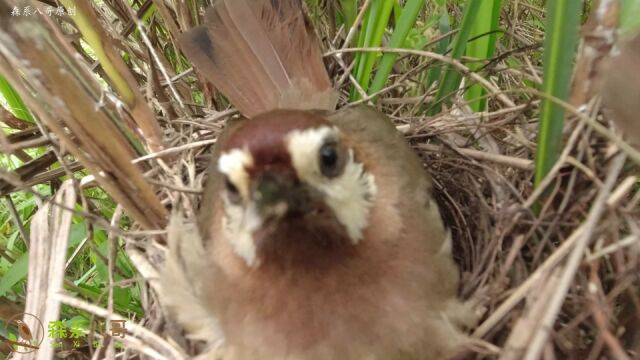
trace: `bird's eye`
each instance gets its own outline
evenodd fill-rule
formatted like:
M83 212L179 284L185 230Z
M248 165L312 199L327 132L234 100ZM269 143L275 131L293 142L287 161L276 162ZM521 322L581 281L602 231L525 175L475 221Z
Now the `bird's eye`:
M319 150L319 162L321 173L325 176L330 178L335 177L341 174L344 168L345 162L343 152L335 141L326 142Z
M227 178L225 181L225 186L228 196L229 200L234 203L239 203L241 199L241 197L238 188Z

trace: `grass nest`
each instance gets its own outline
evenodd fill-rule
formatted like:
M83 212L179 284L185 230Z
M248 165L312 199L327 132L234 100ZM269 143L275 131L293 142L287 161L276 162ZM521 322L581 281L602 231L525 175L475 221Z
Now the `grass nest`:
M620 149L612 126L596 95L588 99L579 111L569 112L565 124L565 141L558 162L545 181L546 192L532 186L540 97L525 90L524 80L540 79L540 64L511 68L500 60L513 49L501 48L486 74L500 91L487 91L488 111L474 114L463 97L456 93L442 112L425 116L434 89L424 88L417 69L443 65L417 53L402 55L377 105L406 136L435 180L436 197L453 235L455 257L462 271L460 296L474 306L480 318L478 325L468 330L474 345L458 358L477 359L565 358L570 359L632 358L640 356L640 287L639 274L640 195L637 185L637 167ZM1 71L14 66L22 70L22 77L8 78L25 98L38 93L37 99L26 101L38 118L38 133L73 181L57 193L72 192L79 198L70 202L58 194L43 214L45 222L37 227L32 220L31 247L51 247L51 240L34 241L64 226L62 221L45 223L55 215L54 208L71 210L107 230L113 249L123 248L140 275L134 280L143 285L143 316L133 319L122 350L109 345L96 353L110 358L117 350L127 359L142 355L170 359L195 356L202 350L166 313L157 279L163 267L166 251L164 230L145 230L154 224L152 210L139 210L151 220L141 222L115 194L125 193L127 201L138 199L116 180L115 172L77 173L77 162L89 170L104 170L106 161L98 156L110 149L90 149L91 133L80 133L70 122L51 116L51 109L65 108L72 118L76 112L69 101L60 106L46 94L62 95L35 69L42 68L27 50L33 42L2 49ZM132 37L122 35L127 28L127 11L117 12L111 8L93 13L105 31L131 52L131 60L126 64L159 121L164 149L134 159L166 213L179 211L191 220L196 216L212 145L227 120L236 114L213 89L189 69L177 74L170 67L162 68L152 59L168 57L166 49L174 38L159 31L154 22L149 28L148 44L133 43ZM106 305L95 304L68 289L42 308L34 304L52 289L42 284L27 298L26 311L55 317L62 303L108 320L127 315L114 313L111 292ZM328 53L326 63L342 96L340 106L351 106L346 99L351 86L343 65L350 63L350 53L337 51L342 46L323 18L318 27ZM107 217L85 197L86 189L97 183L108 191L120 205ZM110 89L104 83L90 105L126 120L126 106L109 96ZM73 63L89 74L106 75L84 48L72 40L62 51L80 56ZM49 269L29 269L29 283L39 278L63 280L52 270L67 256L64 245L47 256ZM541 34L522 22L512 28L516 39L535 39L523 46L522 57L534 56ZM27 192L37 174L6 171L3 177L6 187ZM65 40L78 32L64 18L36 25ZM17 40L22 36L45 36L41 34L20 35L6 22L2 30ZM118 273L118 263L108 256L110 274ZM198 104L190 99L196 88L205 100ZM88 358L93 350L72 352L79 358ZM95 335L107 344L114 344L109 335ZM107 288L128 285L114 283L112 278ZM11 142L14 150L25 140ZM176 11L159 6L159 12ZM65 141L64 134L71 134L71 142ZM57 307L51 315L46 307ZM55 121L65 125L56 129Z

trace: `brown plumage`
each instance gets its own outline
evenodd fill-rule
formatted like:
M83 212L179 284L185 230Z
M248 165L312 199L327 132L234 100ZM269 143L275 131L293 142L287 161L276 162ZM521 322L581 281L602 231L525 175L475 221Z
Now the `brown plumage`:
M223 92L244 115L251 117L267 110L290 107L301 108L301 103L309 103L308 108L323 108L332 109L337 99L331 90L331 84L323 64L319 47L315 44L315 36L301 10L300 0L265 0L243 1L226 0L217 2L204 14L205 26L197 27L183 36L181 43L183 51L202 73Z
M637 69L640 62L640 34L636 34L635 36L623 43L618 53L609 59L609 63L604 74L604 81L602 93L603 101L606 110L611 112L611 118L622 132L629 143L640 149L640 102L638 96L640 93L640 73Z
M29 341L33 339L33 336L31 331L27 324L21 320L14 320L17 326L18 332L21 338L25 340Z
M461 347L465 340L458 326L469 323L474 315L457 300L458 270L451 257L451 244L431 194L432 183L420 160L386 117L366 105L334 111L319 47L297 1L219 0L205 15L205 25L184 36L183 48L195 67L227 95L247 118L229 125L217 142L199 216L199 236L188 236L175 230L171 243L170 271L175 272L177 262L185 265L187 273L196 277L194 286L174 286L181 278L173 273L165 275L165 284L172 292L188 289L184 296L172 293L170 304L178 318L200 318L199 322L187 324L201 339L206 337L198 327L221 329L226 347L226 358L234 360L256 359L275 360L357 359L382 360L437 359ZM284 103L299 90L308 101ZM206 254L190 260L185 243L196 243L189 252ZM231 14L242 13L245 20L254 16L259 20L250 25Z

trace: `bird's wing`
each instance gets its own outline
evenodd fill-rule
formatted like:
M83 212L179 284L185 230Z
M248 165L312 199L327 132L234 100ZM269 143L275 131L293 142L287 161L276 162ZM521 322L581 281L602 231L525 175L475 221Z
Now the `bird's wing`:
M203 277L201 273L211 271L206 259L206 252L203 241L195 225L184 220L179 212L174 212L167 227L169 251L165 260L165 264L161 278L163 291L161 295L163 299L163 304L169 308L179 322L187 331L187 336L193 339L205 341L211 346L218 346L223 340L223 336L216 319L210 311L204 301L205 284L202 283L208 277Z

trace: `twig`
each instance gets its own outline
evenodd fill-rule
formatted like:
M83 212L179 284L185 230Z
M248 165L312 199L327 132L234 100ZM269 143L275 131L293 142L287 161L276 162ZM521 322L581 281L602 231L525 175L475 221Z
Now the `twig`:
M357 30L357 29L362 21L365 13L369 6L370 2L370 0L366 0L359 12L345 39L342 49L344 49L349 46L350 43Z
M615 134L606 127L598 122L595 117L586 114L580 111L569 103L562 100L546 94L538 90L531 88L521 88L521 89L505 92L521 92L530 93L542 98L548 99L576 116L583 122L590 126L595 132L601 135L624 151L631 160L640 166L640 152L619 136Z
M590 306L594 321L595 321L599 331L599 335L610 349L616 360L631 360L624 350L616 337L609 329L609 322L603 308L607 304L602 304L599 295L602 294L601 284L597 272L598 264L592 264L590 278L591 278L588 289L588 292L590 300Z
M613 160L610 169L603 186L593 204L584 225L584 230L578 239L568 259L555 292L549 301L549 305L540 325L533 337L525 356L524 360L533 360L538 359L548 338L550 330L557 316L582 259L603 211L606 209L606 201L624 164L626 158L626 154L619 154Z
M141 157L137 158L131 161L134 164L144 161L160 157L167 155L181 152L185 150L190 149L211 145L216 143L216 139L211 139L209 140L205 140L188 143L177 147L172 148L168 148L157 152L151 153Z
M419 50L395 48L372 47L370 48L349 48L329 51L323 55L330 56L346 52L380 52L389 53L408 54L426 57L438 60L444 63L450 64L463 74L471 78L495 96L508 107L516 107L515 103L510 99L506 95L487 80L478 74L473 72L458 60L433 52Z
M584 233L584 224L575 230L550 257L546 259L544 263L537 268L536 271L527 278L498 308L494 310L488 318L474 330L473 337L483 337L510 311L531 291L532 286L536 284L538 280L542 278L550 271L562 261L572 248L576 241Z
M180 96L175 88L167 71L161 60L159 58L145 31L142 21L136 19L136 25L143 41L147 47L153 59L156 63L166 82L173 96L183 110L186 108Z
M451 145L450 148L454 151L478 160L490 161L495 163L505 165L524 170L532 170L534 166L533 161L531 160L514 157L503 155L490 153L473 149L461 148ZM448 148L442 145L426 144L420 144L416 147L432 152L443 153Z
M107 309L108 313L106 319L109 323L113 315L114 307L113 301L114 289L114 278L113 274L115 266L115 260L117 252L117 247L118 239L117 235L112 232L109 232L108 237L108 280L108 288ZM112 217L110 224L113 228L119 228L121 216L122 218L123 209L121 205L117 205ZM110 341L108 345L107 353L112 355L115 351L114 342Z
M600 258L605 256L616 252L626 247L632 246L640 242L640 237L636 235L630 235L618 241L597 251L587 256L586 261L594 261Z
M573 131L558 160L549 171L542 181L526 200L523 205L524 208L530 209L537 200L544 192L551 182L555 179L558 172L564 165L566 159L569 155L578 139L578 137L584 126L580 123Z
M134 338L126 336L121 340L124 342L129 342L133 339L139 340L148 345L142 348L144 353L158 359L187 359L186 355L180 350L151 331L135 323L127 323L126 329ZM102 318L107 318L108 314L108 310L103 308L86 302L64 293L58 293L55 297L61 302L78 309L83 310ZM113 313L112 320L127 320L127 319ZM149 346L153 346L151 349ZM161 355L161 353L166 355Z
M14 203L10 195L5 195L5 199L7 203L10 214L22 237L28 250L29 244L29 235L18 213Z
M523 283L519 285L505 301L496 308L486 320L475 329L472 335L474 337L482 337L489 333L492 328L497 325L502 318L526 297L538 280L544 276L561 262L571 250L575 244L577 240L583 236L585 228L584 222L572 232L566 240L540 265L537 268ZM610 200L618 190L616 189L609 198ZM625 184L621 184L618 188L622 187Z
M625 197L633 188L638 180L638 176L629 176L624 179L618 187L612 194L610 198L608 199L607 204L609 207L614 208L618 206L619 204Z

